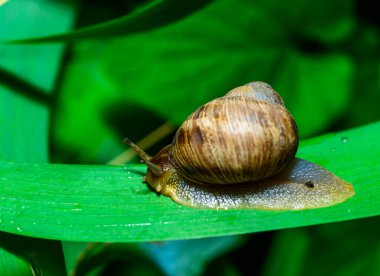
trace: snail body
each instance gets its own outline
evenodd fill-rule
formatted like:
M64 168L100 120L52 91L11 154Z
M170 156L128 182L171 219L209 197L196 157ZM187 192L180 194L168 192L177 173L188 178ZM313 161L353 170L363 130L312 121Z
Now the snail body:
M355 194L351 185L320 166L295 157L298 146L298 133L297 126L292 116L286 108L280 95L268 84L261 82L252 82L232 90L222 97L205 104L192 113L177 131L172 143L164 148L153 157L149 156L129 140L124 141L137 151L142 159L148 166L146 181L155 191L170 197L176 202L190 207L220 209L268 209L272 210L317 208L332 205L343 201Z

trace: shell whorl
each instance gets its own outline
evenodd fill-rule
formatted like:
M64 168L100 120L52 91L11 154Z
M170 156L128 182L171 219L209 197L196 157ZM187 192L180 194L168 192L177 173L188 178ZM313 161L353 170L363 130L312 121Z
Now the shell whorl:
M242 86L233 89L228 92L224 97L230 97L241 96L255 98L255 99L282 105L284 107L284 103L281 97L269 84L263 82L257 81L255 82L251 82Z
M296 124L290 113L286 109L281 98L268 84L260 82L253 82L234 89L227 93L224 97L218 98L202 106L192 113L177 131L169 152L170 161L180 175L189 180L200 183L225 184L251 182L267 178L281 172L294 157L298 147L298 133Z

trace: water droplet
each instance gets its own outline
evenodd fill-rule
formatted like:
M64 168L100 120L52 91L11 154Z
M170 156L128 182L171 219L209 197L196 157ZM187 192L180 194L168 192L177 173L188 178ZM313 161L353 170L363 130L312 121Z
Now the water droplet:
M22 232L21 228L18 226L16 228L18 232Z
M341 140L343 143L347 143L349 141L348 137L342 137Z

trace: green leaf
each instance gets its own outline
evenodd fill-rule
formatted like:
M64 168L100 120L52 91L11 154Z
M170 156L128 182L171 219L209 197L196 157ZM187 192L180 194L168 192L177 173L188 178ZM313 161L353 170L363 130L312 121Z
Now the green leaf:
M16 160L28 162L46 162L48 158L48 118L49 112L47 104L50 98L49 94L54 86L60 63L60 58L63 52L63 45L47 45L0 45L0 156L1 160ZM54 31L67 29L74 19L73 5L63 6L56 2L38 1L11 1L0 8L0 26L8 26L1 29L0 39L12 39L18 35L37 34L48 34ZM34 12L24 13L27 9Z
M114 82L121 95L154 111L161 116L167 118L174 124L181 124L186 117L199 106L216 97L224 95L228 90L250 81L261 80L272 84L283 97L286 103L290 102L297 107L304 104L300 118L308 117L305 121L299 120L301 135L309 135L323 129L332 119L331 115L341 114L348 102L350 94L350 83L354 70L351 58L342 52L331 52L309 53L297 40L300 35L295 27L301 24L315 28L326 29L330 21L339 21L340 17L330 15L323 20L315 17L313 21L303 22L307 16L315 11L301 1L294 0L294 5L290 6L279 1L265 1L265 4L240 0L235 2L221 0L211 4L196 14L170 25L144 33L111 40L101 53L100 59L106 78ZM326 113L326 105L329 105L330 114ZM319 1L313 1L316 5L321 6ZM312 102L303 100L313 97ZM305 112L308 108L312 109L310 113ZM319 99L315 101L315 95L319 95ZM297 15L294 10L301 11Z
M77 262L76 267L68 272L72 275L114 275L115 273L118 275L162 275L162 274L159 268L147 255L138 244L128 243L89 243L80 253L76 258ZM77 247L79 249L80 244L76 243L66 242L64 247L65 249L69 247L73 248ZM70 250L70 254L72 257L74 252Z
M175 239L184 239L254 232L325 223L380 215L380 192L378 182L380 174L378 138L380 133L380 122L369 125L333 134L329 134L302 142L298 156L316 163L320 164L354 185L356 195L344 203L326 208L301 211L223 210L208 210L194 209L178 205L166 197L158 195L150 190L141 180L146 168L142 165L110 166L67 165L51 164L25 164L6 162L0 163L2 193L0 197L0 230L38 237L75 241L151 241Z
M299 0L292 6L279 6L279 1L270 1L265 6L251 1L221 1L214 2L188 17L157 29L105 41L87 41L76 44L65 77L53 125L58 148L65 148L64 152L70 151L84 163L106 161L105 152L111 156L121 149L120 136L105 119L108 111L124 105L124 112L120 112L120 127L130 136L125 128L136 129L148 124L140 115L132 122L128 116L131 105L138 106L175 125L180 125L188 115L201 105L212 99L223 95L230 89L250 81L261 80L270 83L282 95L288 108L296 118L302 138L323 132L347 109L351 96L355 65L351 57L342 51L331 50L313 52L305 50L295 37L301 36L296 26L310 26L323 29L329 28L329 21L338 22L341 14L322 19L315 17L313 22L303 21L313 14L313 10ZM328 9L329 5L321 5L321 9ZM320 0L312 2L319 5ZM294 9L301 12L294 14Z
M180 2L173 0L156 0L152 1L148 1L148 3L129 14L125 16L102 23L86 27L66 33L40 37L35 37L11 41L11 43L35 43L71 41L84 39L103 38L111 36L117 36L146 31L172 22L186 16L208 4L211 0L182 1Z
M66 275L65 270L65 266L60 242L21 236L0 232L0 275Z
M281 22L283 26L287 31L292 33L299 39L315 39L324 44L333 44L341 41L347 38L354 30L355 25L354 4L351 0L329 2L325 0L320 1L316 0L307 1L301 0L291 0L287 1L275 0L268 1L264 0L256 0L255 2L260 3L260 7L269 14L274 15L269 19L277 22Z
M0 160L7 160L29 162L47 162L49 149L48 145L49 109L51 94L55 84L63 52L63 45L8 45L0 44ZM53 32L68 30L75 17L75 1L60 1L26 0L24 1L10 1L0 8L0 40L7 40L14 39L19 36L38 35L47 35ZM62 252L61 242L30 238L0 232L0 275L65 275L65 267ZM0 191L4 189L4 183L0 175ZM8 220L13 221L17 218L9 217Z
M266 260L265 272L262 274L266 276L275 275L339 275L343 276L352 275L379 275L380 271L379 263L380 259L380 243L378 238L378 234L380 230L379 217L357 220L339 223L327 224L315 227L290 229L276 232L272 247Z
M106 120L107 114L104 114L112 102L115 102L115 84L107 79L101 70L98 60L88 55L77 56L77 62L68 64L65 81L63 84L63 93L60 93L55 114L54 113L52 128L54 139L53 143L58 144L57 149L66 148L68 143L77 158L79 163L93 163L95 160L104 163L119 153L123 150L120 137L116 137ZM104 46L98 42L81 44L80 48L84 51L102 50ZM64 150L59 157L63 160L62 155L67 154L68 150ZM108 157L102 158L98 156L106 155ZM86 72L83 74L75 74L78 72ZM89 154L92 158L86 158ZM112 151L115 146L116 150Z
M71 275L77 273L97 269L103 269L116 260L123 262L123 266L128 266L131 270L135 265L148 267L151 270L157 270L157 266L166 275L201 275L210 261L242 245L246 239L241 235L207 238L203 239L167 241L143 243L95 243L63 242L64 251L70 258L66 258L67 270ZM173 259L173 255L176 261L168 261ZM138 275L143 275L139 272Z
M267 262L265 274L268 276L271 275L279 275L278 272L282 275L301 275L299 270L302 266L304 259L305 254L310 243L310 239L308 238L305 230L301 228L279 231L281 233L276 235L273 244L275 249L272 248L270 257L271 264L268 260ZM273 261L277 260L281 260L280 256L284 259L286 259L286 262L282 262L282 268ZM292 250L288 249L290 248L285 246L288 245L289 241L295 242L291 245ZM292 253L290 255L289 251Z

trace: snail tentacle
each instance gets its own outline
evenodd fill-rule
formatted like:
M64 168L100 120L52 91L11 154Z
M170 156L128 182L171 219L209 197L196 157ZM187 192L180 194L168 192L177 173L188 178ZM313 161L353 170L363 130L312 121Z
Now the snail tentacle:
M130 146L133 150L135 150L142 160L148 167L156 176L161 176L164 172L162 167L151 162L152 157L148 155L148 154L135 144L127 138L125 138L124 137L123 142Z

